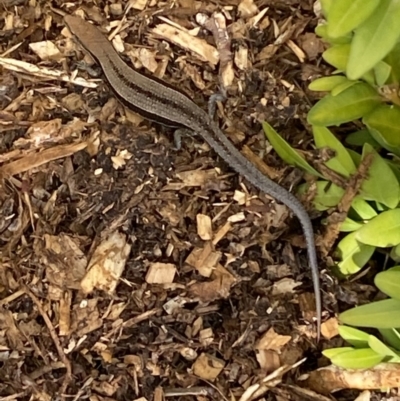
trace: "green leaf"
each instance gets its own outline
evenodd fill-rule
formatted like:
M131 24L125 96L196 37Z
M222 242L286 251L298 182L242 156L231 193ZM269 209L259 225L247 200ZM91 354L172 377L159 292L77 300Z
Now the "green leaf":
M373 137L381 146L400 157L400 107L392 105L384 105L382 104L363 118L363 121L367 126Z
M339 125L343 123L352 121L362 117L370 112L381 103L380 97L377 93L370 85L363 83L357 83L336 96L328 95L316 103L309 112L307 118L309 124L319 126L326 126Z
M355 31L351 46L350 54L347 66L347 75L349 79L356 80L360 78L366 72L371 69L391 51L400 35L400 27L399 23L400 17L400 2L397 0L380 0L380 5L372 15L360 26Z
M269 141L274 149L281 158L287 163L298 167L311 174L315 176L322 177L313 167L309 165L305 159L283 139L267 122L263 122L263 128L266 135Z
M385 358L369 348L365 348L363 349L357 349L347 352L341 353L335 357L331 358L331 363L335 365L345 369L366 369L374 367L382 361Z
M398 84L400 80L400 42L397 42L395 46L384 60L391 68L391 76L389 82L390 83L396 83Z
M378 142L374 139L368 129L365 128L355 132L348 135L347 136L345 140L347 144L355 146L362 146L366 143L369 143L372 147L376 149L380 148L380 146Z
M320 0L321 7L324 15L326 18L329 13L329 11L334 1L335 0Z
M336 96L340 94L342 92L349 88L359 82L357 81L353 81L347 80L347 81L342 83L338 85L334 88L332 89L331 94L332 96Z
M368 327L382 329L387 329L395 327L400 327L400 301L395 299L386 299L388 300L377 301L348 310L339 315L341 323L353 326L364 327Z
M382 247L388 247L400 244L400 209L393 209L381 213L366 224L362 228L356 232L356 237L358 241L371 246ZM399 325L395 327L400 327L400 323Z
M368 171L368 178L363 183L361 187L360 194L365 200L373 200L387 206L389 208L393 209L398 205L400 197L400 188L396 177L389 165L386 162L369 144L365 144L363 151L363 160L368 154L373 153L373 160Z
M329 160L325 162L326 166L337 173L341 174L345 177L349 177L352 173L356 172L356 167L351 157L344 146L342 144L331 132L328 128L325 127L313 126L312 129L316 146L319 149L327 147L335 151L335 156Z
M342 37L336 38L332 38L328 35L327 30L327 24L319 24L315 29L315 33L325 41L331 44L346 44L350 43L352 38L352 34L348 34Z
M339 333L340 336L347 342L356 348L367 348L368 344L369 336L369 334L362 331L358 329L351 327L339 325L338 329Z
M342 36L348 33L357 27L369 17L379 4L379 0L351 0L353 1L345 0L335 0L329 9L328 19L328 35L334 38Z
M352 232L357 230L362 227L363 224L360 223L353 220L348 217L347 216L340 226L340 231L343 232Z
M390 254L390 258L391 258L396 262L400 262L400 244L392 248Z
M378 354L384 357L400 358L399 357L399 355L391 349L376 337L370 334L368 344L370 348Z
M346 275L353 274L357 272L368 262L372 255L376 247L364 244L356 239L356 235L359 231L356 231L349 234L342 239L339 243L337 247L337 252L342 261L338 263L338 267L342 274Z
M389 78L391 74L392 69L390 65L383 61L379 61L374 68L375 80L376 84L379 86L383 86Z
M391 160L387 159L385 159L387 163L390 167L392 171L395 175L400 185L400 166L395 162Z
M375 78L374 70L372 69L362 75L360 79L364 81L374 87L376 85Z
M348 82L348 80L345 76L341 75L334 75L332 76L319 78L310 83L308 87L310 90L317 91L330 91L334 88L340 84L344 82Z
M352 158L353 162L357 165L355 166L359 166L361 162L361 155L353 150L351 149L347 149L349 153Z
M374 282L377 288L384 293L390 297L396 299L400 300L400 271L396 270L390 270L392 269L386 271L378 273L374 278Z
M337 206L343 196L345 191L341 188L331 182L319 180L315 183L316 187L316 195L314 196L313 203L315 209L319 211L324 211L332 207ZM306 183L299 186L298 191L299 194L303 194L307 193L310 185Z
M350 44L337 44L332 46L322 53L322 57L325 61L333 66L339 70L345 71L348 63L350 52Z
M362 220L369 220L378 215L374 208L372 208L370 204L361 198L357 196L353 201L351 206L352 208L358 215Z
M400 351L400 336L399 332L394 328L390 328L392 329L379 329L379 331L382 336L387 343L395 349Z
M350 347L340 347L338 348L332 348L323 350L322 353L326 358L330 359L335 357L340 354L354 350L354 348Z

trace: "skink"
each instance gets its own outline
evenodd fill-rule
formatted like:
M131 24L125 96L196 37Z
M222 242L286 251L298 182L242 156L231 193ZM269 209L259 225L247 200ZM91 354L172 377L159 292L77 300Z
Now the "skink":
M245 157L241 153L223 133L209 115L192 101L189 97L158 79L143 74L129 67L120 57L112 45L97 27L76 16L66 15L64 19L68 28L82 46L91 54L101 67L105 77L116 96L125 106L148 119L167 126L187 128L200 135L221 158L233 169L261 191L273 197L290 208L300 221L306 241L308 255L316 300L317 326L317 335L319 340L321 323L321 298L318 267L312 223L306 211L300 201L288 191L264 175Z

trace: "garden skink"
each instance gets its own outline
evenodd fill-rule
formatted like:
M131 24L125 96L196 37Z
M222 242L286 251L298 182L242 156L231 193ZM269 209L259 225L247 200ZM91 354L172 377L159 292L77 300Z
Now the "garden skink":
M287 206L297 217L301 224L306 241L308 255L316 300L317 324L318 340L320 335L321 319L321 298L318 268L312 223L306 211L301 203L295 196L260 172L233 144L223 133L209 115L192 101L189 97L160 80L143 74L129 67L120 57L112 45L99 29L93 25L76 16L66 15L64 18L68 28L82 46L91 54L101 67L105 77L116 96L125 106L148 119L167 126L186 128L200 135L221 158L233 169L261 191L273 197Z

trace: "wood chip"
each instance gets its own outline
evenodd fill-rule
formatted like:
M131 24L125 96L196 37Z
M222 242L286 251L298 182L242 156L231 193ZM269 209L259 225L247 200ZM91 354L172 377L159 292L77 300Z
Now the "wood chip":
M131 245L127 244L127 239L125 235L118 232L114 232L101 242L95 250L88 266L88 270L81 283L81 288L85 294L92 292L95 288L100 289L112 295L122 274L131 249Z
M152 263L149 268L146 275L145 279L147 283L152 284L168 284L173 282L176 273L176 269L175 265L168 263L162 263L156 262L158 263Z

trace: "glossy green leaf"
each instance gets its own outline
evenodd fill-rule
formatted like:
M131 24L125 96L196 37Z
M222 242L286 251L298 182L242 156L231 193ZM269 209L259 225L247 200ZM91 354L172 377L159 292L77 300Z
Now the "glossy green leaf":
M322 177L313 167L309 165L305 159L283 139L267 122L263 122L263 128L266 135L269 141L274 149L281 158L287 163L298 167L315 176Z
M327 30L327 24L319 24L315 29L315 33L325 41L331 44L348 44L350 43L352 38L352 34L348 34L342 37L337 38L333 38L328 35Z
M397 42L395 46L387 56L384 60L391 68L391 75L389 80L388 83L397 83L397 85L400 81L400 42Z
M330 7L328 17L328 35L334 38L342 36L348 33L357 27L369 17L379 4L379 0L351 0L353 1L345 0L335 0Z
M321 7L324 15L326 18L329 14L329 11L334 1L335 0L320 0Z
M340 347L338 348L332 348L323 350L322 353L325 357L329 359L334 358L340 354L355 350L351 347Z
M363 224L355 221L351 219L348 217L346 217L344 221L341 223L340 227L340 231L343 232L352 232L357 230L362 227Z
M400 35L400 2L397 0L380 0L380 5L372 15L360 26L355 31L351 46L350 54L347 66L347 75L349 79L356 80L360 78L363 74L371 69L389 53L394 47Z
M394 271L398 271L399 273L400 269L400 265L396 266L394 266L387 270Z
M326 166L332 170L342 175L347 178L357 170L355 165L351 157L344 146L342 144L332 133L328 128L324 127L317 126L313 126L312 129L315 143L318 149L322 148L327 147L335 151L335 156L329 160L325 162Z
M357 214L361 220L369 220L378 215L375 209L367 202L358 196L353 200L351 207Z
M385 357L378 354L370 348L363 349L355 349L351 351L342 353L330 359L333 364L340 367L346 369L366 369L374 367L382 361Z
M338 264L338 268L342 274L347 275L356 273L368 262L372 255L376 247L364 244L356 239L356 235L359 231L356 231L349 234L342 239L339 243L337 247L337 253L341 260Z
M383 61L379 61L374 68L375 80L375 81L378 86L383 86L389 78L391 74L392 69L390 65Z
M372 147L376 149L380 148L380 147L379 143L375 140L371 134L368 129L365 128L350 134L346 136L345 142L350 145L357 146L362 146L366 143L369 143Z
M388 300L377 301L348 310L339 315L341 323L353 326L364 327L368 327L381 329L385 329L396 327L400 327L400 300L392 299L386 299Z
M362 184L360 192L360 196L366 200L372 200L380 203L392 209L398 206L400 195L400 188L396 177L389 165L386 162L369 144L365 144L363 151L363 160L368 154L373 153L373 160L368 171L368 177Z
M374 278L374 282L377 288L384 293L390 297L396 299L400 300L400 270L393 270L391 269L386 271L378 273Z
M394 328L390 328L392 329L379 329L380 334L381 334L385 341L386 342L391 346L397 350L400 351L400 333Z
M357 166L359 166L361 162L361 155L355 151L351 149L348 149L348 151L350 155L351 156L353 161L356 165Z
M392 160L386 159L385 159L387 163L388 164L392 171L395 175L400 185L400 167L398 163L398 162Z
M356 348L368 348L369 334L355 328L347 326L339 325L338 329L339 333L340 336L347 342Z
M379 247L388 247L400 244L400 209L394 209L392 210L384 211L364 225L361 229L356 232L356 239L364 244ZM400 323L399 325L396 327L400 327Z
M345 71L348 63L350 52L350 44L338 44L332 46L322 53L322 57L325 61L339 70Z
M358 83L358 81L353 81L347 80L347 81L342 83L338 85L334 88L332 89L331 94L332 96L336 96L352 86Z
M396 262L400 262L400 244L392 248L390 254L390 258L394 260Z
M370 334L368 344L370 348L378 354L384 357L399 358L399 356L396 352L391 349L376 337Z
M308 122L312 125L321 126L328 126L337 125L355 120L362 117L370 112L376 107L381 104L380 98L375 90L370 85L363 83L357 83L346 90L335 96L328 95L316 103L309 112L307 118Z
M331 76L319 78L310 83L310 85L308 86L310 90L317 91L330 91L338 85L349 81L345 76L341 75L334 75L332 76Z
M367 126L373 137L380 145L400 157L400 107L393 105L386 105L382 104L363 118L363 121Z
M315 209L319 211L324 211L332 207L337 206L343 196L345 191L341 188L331 182L319 180L315 183L316 187L316 193L313 200L313 204ZM307 193L309 188L309 184L303 184L298 187L298 193L303 194Z
M375 78L374 70L372 69L365 73L364 73L360 79L363 81L364 81L374 87L376 85Z

